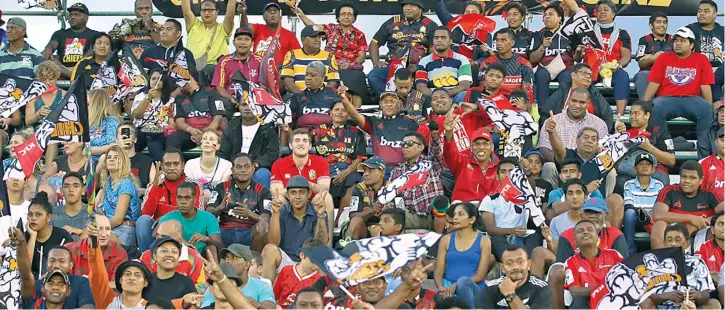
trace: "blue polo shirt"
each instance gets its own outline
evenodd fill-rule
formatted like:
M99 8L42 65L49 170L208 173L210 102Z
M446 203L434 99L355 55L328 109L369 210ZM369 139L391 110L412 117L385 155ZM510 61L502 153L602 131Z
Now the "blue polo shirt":
M71 292L67 299L65 301L63 307L65 309L76 309L86 305L91 305L95 308L95 304L88 279L82 276L74 275L69 275ZM26 300L33 303L30 305L33 306L38 298L42 298L42 280L35 280L35 292L32 300Z
M0 73L25 78L34 78L35 74L34 71L43 60L41 53L26 42L25 43L24 48L16 54L9 53L9 44L5 44L4 48L0 49Z
M625 182L623 192L624 204L634 208L641 208L648 211L652 210L655 203L660 192L664 187L662 182L651 177L650 178L650 182L648 188L643 188L636 176L634 179Z
M267 283L261 280L256 278L248 277L248 281L243 288L242 286L241 292L246 298L251 299L259 303L269 301L276 304L274 293L272 287ZM211 291L211 286L208 287L204 294L201 305L202 308L211 305L215 299L213 294Z
M287 254L290 258L296 262L300 261L299 253L301 252L302 244L307 240L314 237L315 229L318 218L313 205L308 203L306 213L301 222L294 216L292 208L290 204L285 205L280 215L280 241L279 248ZM329 219L325 218L326 224Z

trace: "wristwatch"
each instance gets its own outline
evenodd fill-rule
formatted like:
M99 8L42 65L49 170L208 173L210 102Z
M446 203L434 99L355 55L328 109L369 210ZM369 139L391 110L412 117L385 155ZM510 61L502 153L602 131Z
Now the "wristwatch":
M509 294L505 296L505 299L507 303L511 303L514 299L515 297L516 299L517 295L514 291L514 293Z

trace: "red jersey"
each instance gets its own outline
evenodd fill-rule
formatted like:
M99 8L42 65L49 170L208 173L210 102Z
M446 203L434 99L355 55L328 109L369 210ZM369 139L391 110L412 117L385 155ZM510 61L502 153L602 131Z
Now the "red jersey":
M490 120L487 122L484 120L489 118L482 107L476 112L467 114L460 118L455 125L453 132L453 140L456 146L457 151L465 155L469 155L472 142L469 138L475 130L485 127L490 124ZM424 135L428 144L430 140L430 130L428 126L430 120L424 120L419 127L418 132ZM445 115L431 115L429 118L438 123L439 128L443 129L445 119ZM459 115L465 112L461 109L455 109L453 113Z
M619 229L612 227L604 227L602 231L599 236L599 240L598 247L600 250L611 249L614 243L619 236L623 234ZM568 241L571 246L575 248L574 233L574 228L570 228L561 233L560 238L564 238Z
M711 154L711 155L707 157L700 160L703 172L703 180L701 184L701 188L712 188L717 191L722 193L725 189L725 160L724 160L715 154Z
M323 179L330 179L329 167L326 159L320 156L309 154L308 156L307 163L301 169L294 163L294 155L290 155L277 160L272 166L271 175L271 183L276 183L281 182L285 188L290 178L300 175L304 177L309 181L313 183L317 183Z
M270 29L267 25L257 24L252 24L253 40L253 52L260 57L263 57L272 40L276 33L276 30ZM280 66L283 62L285 54L291 50L300 49L301 47L297 38L294 33L284 28L280 29L280 35L279 39L280 47L275 52L274 58L277 65Z
M592 261L586 258L580 253L573 256L566 260L565 265L565 279L564 290L574 286L583 287L597 288L604 283L605 278L610 269L615 265L625 260L617 251L610 249L598 249L598 252ZM603 295L595 294L596 289L590 297L590 308L595 309Z
M719 203L723 202L723 195L720 191L716 191L710 188L704 189L699 189L695 196L691 198L686 196L681 189L679 184L665 186L660 192L656 202L665 204L669 207L668 211L673 213L694 215L707 218L714 215L714 210Z
M176 191L179 185L186 181L186 177L182 175L182 177L178 180L173 182L165 180L158 186L153 186L144 198L142 205L141 214L149 216L155 219L159 219L168 213L173 211L178 210L176 199ZM194 204L200 210L199 203L200 192L199 187L196 187L196 200Z
M421 288L420 293L416 296L414 300L405 299L399 308L400 309L404 309L431 310L435 309L435 298L438 292L431 290Z
M460 153L456 150L452 143L444 141L443 155L446 163L454 176L456 180L466 180L456 183L452 193L452 201L458 201L469 202L474 201L478 202L488 195L496 191L499 183L496 178L498 161L491 160L485 170L480 166L478 162L473 156Z
M480 98L484 97L494 102L495 105L501 110L519 110L511 104L509 99L505 95L502 90L495 94L491 96L485 95L484 91L484 87L471 87L466 93L464 100L466 102L473 103L477 103ZM479 122L480 126L475 129L479 129L482 127L492 127L493 125L488 114L483 107L484 106L479 106L478 116L480 117Z
M197 251L186 246L187 245L182 245L181 254L180 252L179 262L176 268L176 272L188 277L194 282L197 288L203 291L206 285L206 279L204 271L204 264L201 257ZM151 273L157 272L158 268L155 262L151 264L152 257L149 249L141 255L140 260L150 269Z
M285 309L288 308L294 304L296 297L296 293L302 289L313 285L321 276L320 272L316 272L303 276L300 275L297 270L298 263L293 265L289 265L282 268L278 275L273 287L274 295L277 300L278 305Z
M652 67L648 79L649 82L660 84L656 96L659 97L674 97L701 96L700 85L710 85L714 84L714 74L708 58L704 55L700 53L693 53L689 56L685 58L677 57L674 52L667 52L660 55Z
M71 274L85 276L87 277L89 273L88 244L86 240L83 239L63 245L72 252L73 267L70 272ZM109 276L109 280L113 281L115 278L115 273L120 264L128 260L128 255L122 245L113 241L109 241L108 245L104 248L102 248L103 261Z
M724 262L725 262L723 249L716 245L714 240L708 240L700 246L700 248L694 253L701 257L706 264L710 272L719 272ZM713 280L718 281L714 277Z

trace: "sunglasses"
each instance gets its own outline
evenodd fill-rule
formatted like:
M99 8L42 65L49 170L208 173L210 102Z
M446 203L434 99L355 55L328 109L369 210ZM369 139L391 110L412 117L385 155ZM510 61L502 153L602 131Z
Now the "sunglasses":
M407 148L417 144L418 145L423 145L419 143L411 140L405 140L407 141L403 141L403 146Z

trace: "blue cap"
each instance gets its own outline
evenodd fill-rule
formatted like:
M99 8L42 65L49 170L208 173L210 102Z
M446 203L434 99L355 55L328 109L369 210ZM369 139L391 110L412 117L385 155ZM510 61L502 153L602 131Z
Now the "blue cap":
M373 156L362 163L358 164L357 169L358 173L364 171L363 167L367 167L373 169L385 169L385 164L381 157L375 156Z
M536 155L541 159L543 160L543 156L542 153L536 150L532 150L527 152L524 154L524 157L527 157L531 155Z
M581 209L582 211L591 210L589 211L602 212L608 212L608 208L604 200L600 198L589 198L584 204Z
M281 8L279 4L274 2L267 3L264 7L263 11L265 11L271 7L275 7L279 10L281 10Z

